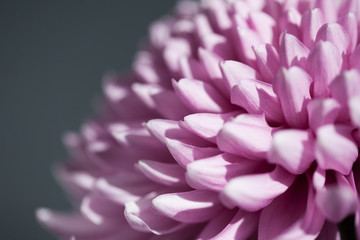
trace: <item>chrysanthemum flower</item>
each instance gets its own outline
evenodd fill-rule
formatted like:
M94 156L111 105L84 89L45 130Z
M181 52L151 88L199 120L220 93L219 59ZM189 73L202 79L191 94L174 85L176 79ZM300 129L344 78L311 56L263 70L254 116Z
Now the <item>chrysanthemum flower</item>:
M85 123L80 132L66 134L64 142L71 152L69 161L56 169L56 176L75 204L76 211L72 213L60 213L41 208L36 214L41 224L64 239L88 240L143 239L159 240L212 239L335 239L339 237L338 224L350 216L356 216L350 228L360 230L360 163L358 158L360 142L360 48L358 36L359 0L204 0L200 2L180 2L173 16L166 17L151 25L149 41L136 56L133 67L133 74L125 78L113 74L105 77L104 86L105 98L98 117Z

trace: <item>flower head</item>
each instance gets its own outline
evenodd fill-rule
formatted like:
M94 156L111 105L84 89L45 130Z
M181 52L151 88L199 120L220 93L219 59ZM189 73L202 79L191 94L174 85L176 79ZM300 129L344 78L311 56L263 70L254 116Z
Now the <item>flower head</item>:
M59 213L45 209L37 211L38 220L47 228L65 239L87 240L146 239L328 239L339 234L335 225L351 215L356 216L354 229L360 229L360 164L359 160L360 132L360 46L358 42L359 2L355 0L256 0L204 0L199 3L186 1L179 3L173 16L164 18L154 23L150 29L149 43L136 55L131 76L125 78L112 74L105 77L104 86L105 100L101 105L101 114L84 124L80 132L66 134L64 141L70 152L70 161L57 168L56 176L75 204L77 210L73 213Z

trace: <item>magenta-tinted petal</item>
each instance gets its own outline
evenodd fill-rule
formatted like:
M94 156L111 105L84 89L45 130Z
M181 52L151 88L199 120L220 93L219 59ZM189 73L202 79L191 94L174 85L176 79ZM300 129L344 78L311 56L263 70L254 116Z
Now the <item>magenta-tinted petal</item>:
M324 24L319 30L317 34L315 42L317 42L321 40L326 41L328 41L334 44L337 48L340 53L341 54L345 53L349 53L351 45L349 34L347 32L340 24L336 23L332 23L328 24Z
M301 29L303 33L303 42L308 48L312 48L313 45L315 41L317 33L320 28L324 23L323 15L320 9L316 8L315 9L306 11L303 15L302 17L301 24Z
M232 87L239 83L241 79L246 78L253 79L257 79L259 76L255 69L247 65L240 62L228 60L222 63L221 64L221 68L223 73L226 86L229 92L231 92Z
M300 28L301 19L301 15L297 9L293 7L290 7L283 15L280 19L279 23L282 31L286 31L289 34L291 34L299 38L301 37Z
M152 93L155 92L163 90L163 89L160 85L156 84L151 84L137 83L133 83L131 86L131 87L133 91L136 95L147 107L151 109L155 109L156 107L156 105L154 101L151 96Z
M309 50L300 40L293 35L285 32L281 35L279 53L281 65L287 68L289 68L293 66L298 66L304 68L306 60L308 56L310 51Z
M208 81L209 77L207 72L205 68L202 63L195 59L191 58L187 58L183 57L185 58L180 59L180 65L182 76L183 78L192 79L196 79L206 81Z
M267 83L256 80L250 79L241 79L239 83L232 88L231 97L231 101L232 103L242 107L249 113L254 114L258 114L265 113L265 117L271 122L281 123L284 122L284 118L278 98L273 91L272 85Z
M326 178L326 170L323 169L318 166L313 174L312 179L312 181L313 185L316 190L323 188L325 186Z
M269 44L273 43L276 33L274 29L276 25L276 21L269 15L264 12L260 11L252 11L254 12L250 12L248 20L249 24L250 27L255 30L259 37L263 43L269 43Z
M329 99L315 99L310 102L309 103L307 107L308 111L309 121L310 128L314 131L323 125L329 124L333 124L335 121L339 113L341 107L339 103L335 100L331 98L327 98Z
M342 61L341 60L341 56L338 50L335 45L329 42L320 41L315 44L310 53L306 63L306 69L311 75L313 79L313 97L329 97L329 86L337 75L340 73Z
M350 117L351 117L352 122L355 126L360 127L360 95L357 96L353 97L352 97L349 102Z
M335 186L328 186L322 189L317 192L316 201L317 205L321 211L328 220L332 222L338 223L351 214L355 214L358 207L357 198L356 194L354 192L351 188L344 186L339 186L333 185Z
M182 167L177 164L167 163L163 163L155 161L147 160L140 160L136 166L144 175L153 181L158 183L161 184L169 186L182 186L186 185L185 180L185 171Z
M257 211L263 208L268 205L277 197L285 192L293 182L295 178L295 175L291 174L285 170L278 166L276 169L271 172L259 174L253 174L245 175L232 179L226 186L221 196L222 201L225 205L230 207L235 205L247 211Z
M153 119L149 121L145 124L145 125L151 134L157 138L158 140L164 144L166 144L165 139L165 135L166 131L173 129L177 129L180 127L179 126L177 121L162 119Z
M352 68L356 68L359 72L360 70L360 46L359 44L350 56L349 61L351 69Z
M314 200L308 197L308 185L305 178L301 177L295 181L295 183L283 194L274 200L271 204L264 208L260 216L259 231L258 240L285 239L299 239L310 240L315 239L320 232L324 219L320 216L313 216L312 222L308 222L306 216L314 211L314 207L309 206L309 202Z
M166 143L169 150L174 159L182 166L185 167L190 163L196 160L213 156L219 154L220 151L216 148L212 147L200 147L185 143L184 142L172 139L167 139Z
M173 91L167 90L161 90L163 91L153 92L151 96L156 106L156 110L160 113L161 116L168 119L178 120L191 113L189 109L182 103Z
M314 154L314 138L310 131L302 130L290 129L276 132L273 137L272 148L268 155L268 159L270 163L278 164L280 165L290 172L296 174L301 174L305 172L310 166L315 159Z
M244 240L249 239L249 238L254 232L257 229L258 225L259 213L250 213L240 210L238 210L238 212L224 229L211 239L212 240L235 239Z
M232 59L233 55L232 50L229 44L227 39L224 36L213 33L209 34L203 35L201 37L201 41L204 48L220 57L220 58L227 59Z
M186 178L190 186L191 186L197 189L207 189L215 191L222 191L225 186L231 179L240 175L249 174L253 173L260 170L261 168L258 162L246 159L241 158L227 153L223 153L215 156L195 161L187 165L187 169ZM266 164L260 163L263 164L265 168Z
M163 54L163 58L164 58L166 64L171 71L176 74L180 71L180 60L182 57L186 57L191 55L191 47L189 43L189 42L182 38L171 38L166 42Z
M306 106L310 99L310 85L312 81L311 77L303 70L298 67L293 67L289 69L282 68L277 74L273 84L274 91L279 98L286 122L292 127L299 128L306 128L308 121L308 116Z
M184 227L185 225L179 222L158 213L152 209L152 203L154 199L158 195L155 193L150 193L142 198L135 202L127 202L125 206L125 216L127 220L131 227L138 231L145 232L151 232L157 235L167 234L178 230Z
M104 178L100 178L96 183L94 191L95 191L122 205L124 205L128 202L136 201L145 195L160 188L160 186L152 182L147 178L140 174L134 172L132 173L122 173L118 175L111 176Z
M213 86L208 83L202 81L190 79L181 79L179 82L173 81L173 84L175 91L178 96L188 108L196 112L201 112L220 113L225 112L231 110L231 106L225 99ZM196 96L196 98L193 97Z
M203 138L212 142L216 142L216 137L222 128L225 122L229 119L236 116L242 112L231 112L229 113L220 114L210 113L198 113L186 116L183 122L180 122L180 126Z
M243 62L244 62L251 66L255 66L256 64L256 58L254 52L252 51L252 47L256 47L262 43L263 43L260 38L258 34L254 31L250 29L246 28L239 28L238 31L238 37L239 37L238 41L239 50L240 50L239 54L242 58Z
M255 48L254 47L254 52L256 56L257 65L262 77L261 79L266 82L271 83L273 82L273 79L277 71L280 67L280 62L279 55L275 47L269 44L262 44ZM249 76L244 78L256 79L258 78L252 77Z
M336 5L335 0L315 0L314 5L315 8L319 8L322 12L323 13L325 22L335 22L337 18L337 9Z
M358 21L356 15L352 12L348 12L347 14L339 19L338 22L347 32L349 36L350 40L350 52L354 51L354 50L356 47L358 40Z
M220 132L217 137L217 143L220 150L240 156L247 158L256 159L266 159L266 153L270 150L272 138L272 128L268 126L263 115L254 115L242 114L235 119L226 123L223 128Z
M359 9L359 2L356 0L343 0L340 5L338 12L338 17L341 17L345 15L349 14L349 12L353 12L355 16L356 14L357 16Z
M343 125L326 125L319 128L316 133L317 137L315 153L319 166L324 169L330 169L335 170L345 175L349 174L352 168L353 163L355 162L358 156L358 148L351 135L353 128Z
M222 207L218 199L218 194L210 191L204 190L195 190L188 192L174 193L164 194L157 196L152 202L154 208L164 215L175 220L186 223L195 223L204 222L214 217L219 211Z

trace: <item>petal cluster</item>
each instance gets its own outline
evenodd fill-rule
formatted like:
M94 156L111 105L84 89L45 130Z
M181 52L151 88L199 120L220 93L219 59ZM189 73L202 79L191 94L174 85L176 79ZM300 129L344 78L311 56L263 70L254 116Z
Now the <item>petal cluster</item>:
M37 210L37 218L42 225L63 239L98 240L225 239L335 239L340 235L335 225L349 216L355 215L354 229L360 229L360 87L359 0L203 0L199 2L184 1L179 3L172 16L165 17L151 25L148 42L136 55L131 76L124 77L113 74L104 77L104 96L98 116L84 124L79 133L67 133L63 140L69 151L69 160L56 168L56 177L76 206L74 212L64 213L43 209Z

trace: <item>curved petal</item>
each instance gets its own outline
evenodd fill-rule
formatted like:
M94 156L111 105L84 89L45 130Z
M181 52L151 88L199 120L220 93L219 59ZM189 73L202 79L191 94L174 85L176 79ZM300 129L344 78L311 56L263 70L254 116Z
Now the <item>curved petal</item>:
M326 125L319 128L318 129L316 134L317 138L315 150L315 153L319 166L324 169L332 169L337 171L345 175L349 174L352 168L353 164L356 160L358 156L358 148L356 144L352 138L351 133L353 129L351 127L343 125Z
M268 205L277 197L285 192L293 182L295 179L295 175L289 173L281 168L282 167L277 166L276 169L271 172L259 174L255 174L245 175L232 179L226 186L221 196L221 200L225 205L230 207L236 205L247 211L257 211L263 208Z
M268 155L268 159L270 163L278 164L280 165L290 172L294 174L301 174L305 172L310 166L315 159L314 152L314 144L315 140L310 131L291 129L276 132L273 137L272 147Z
M341 106L340 105L337 101L331 98L327 99L315 99L310 102L309 103L307 107L309 119L309 123L310 127L314 132L320 127L327 124L333 124L335 121L340 111Z
M301 28L303 35L303 41L306 46L311 49L315 41L317 33L320 28L324 23L324 20L323 15L320 9L316 8L315 9L309 10L304 13L301 20Z
M269 44L262 44L255 48L254 47L254 52L256 56L257 65L262 77L263 78L257 78L256 76L252 77L251 76L247 77L243 77L245 78L256 79L260 79L268 83L272 83L275 75L277 71L280 67L280 60L279 55L275 47Z
M347 32L340 24L336 23L327 23L329 24L324 24L319 30L317 34L315 42L317 42L321 40L330 42L336 46L341 55L345 53L345 54L350 52L350 46L351 48L349 35Z
M221 204L219 202L218 198L218 194L211 191L205 190L192 190L194 191L187 192L164 194L157 197L152 201L153 207L157 210L162 214L170 218L181 222L188 223L197 223L204 222L213 218L222 208Z
M353 97L352 97L349 102L350 117L351 117L352 122L355 126L360 127L360 95L357 96Z
M280 44L279 53L281 65L287 68L289 68L293 66L298 66L304 68L306 60L308 56L310 51L309 50L300 40L293 35L286 33L286 32L281 35L280 40Z

